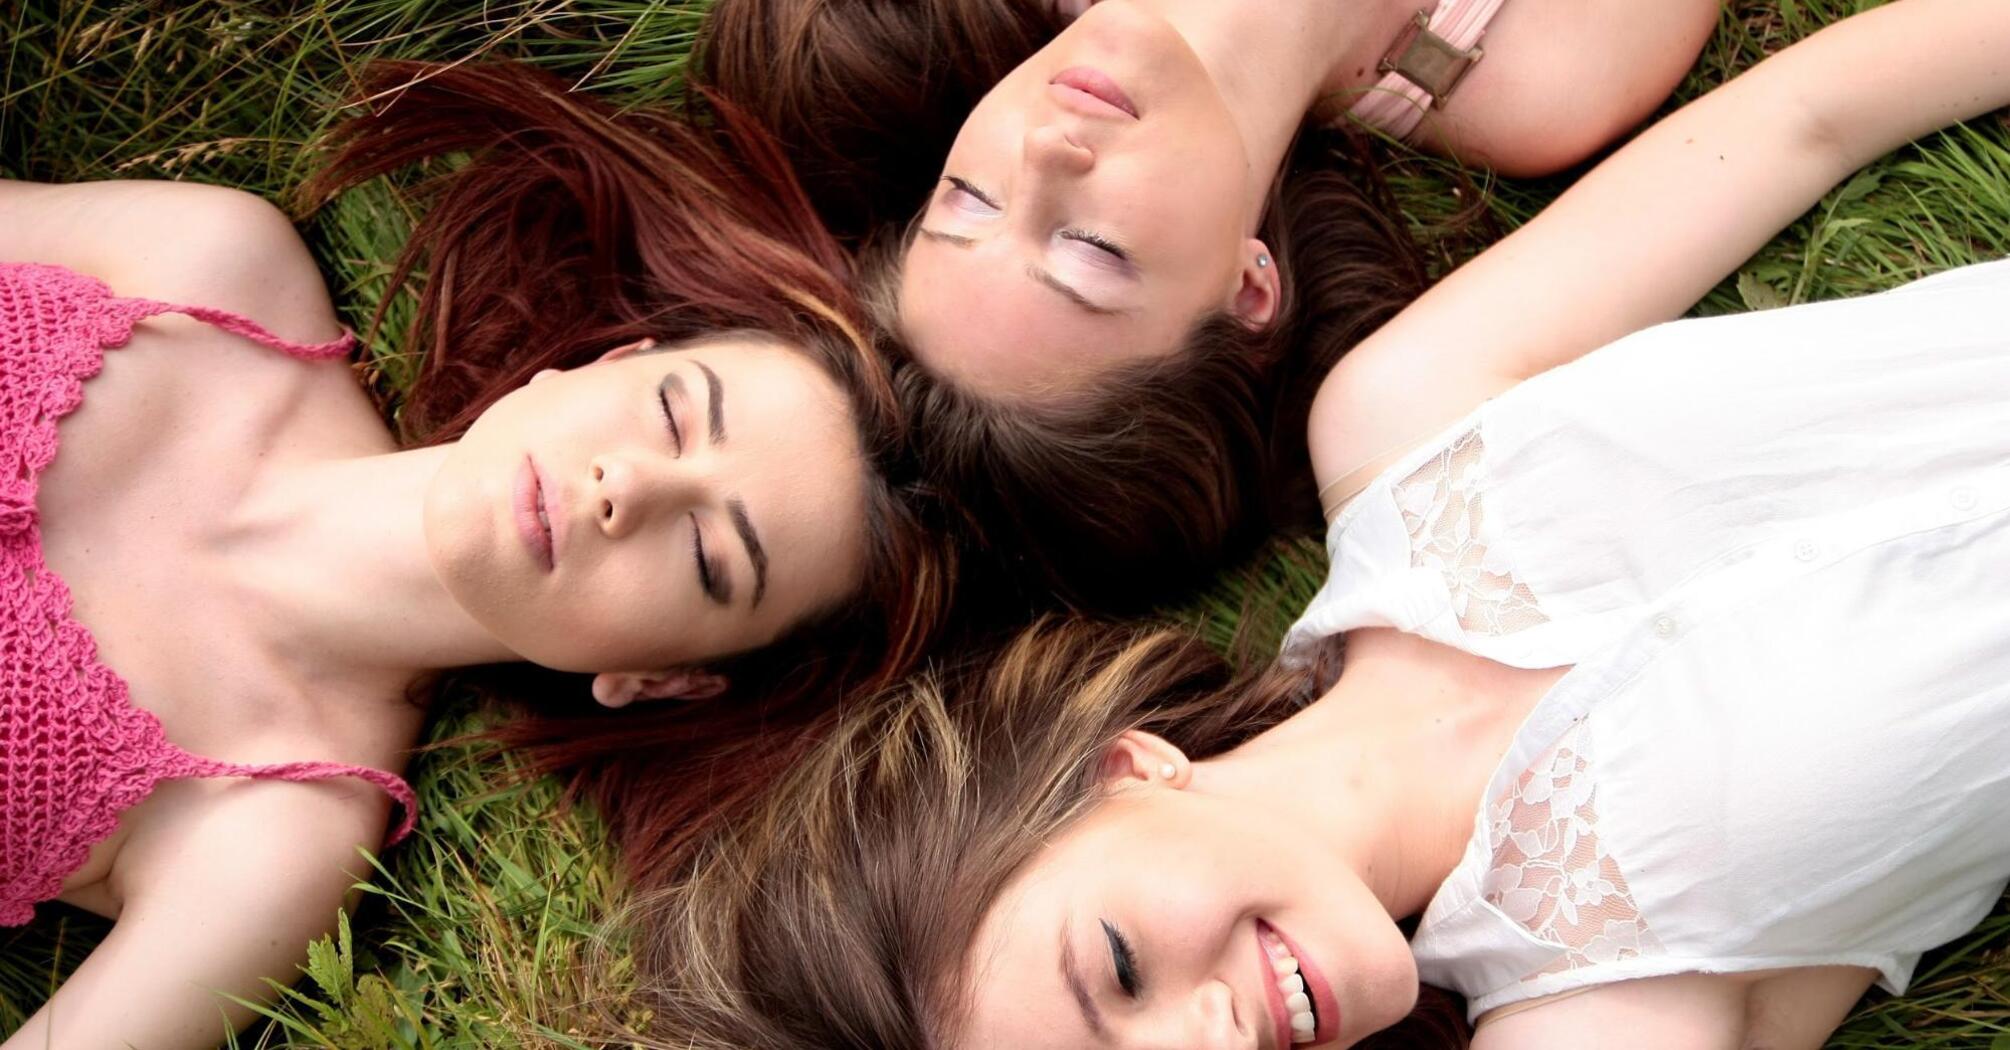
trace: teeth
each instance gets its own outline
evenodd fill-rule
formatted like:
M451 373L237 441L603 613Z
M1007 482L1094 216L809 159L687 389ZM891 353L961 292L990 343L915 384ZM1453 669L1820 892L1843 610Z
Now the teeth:
M1269 958L1289 1016L1293 1045L1311 1044L1316 1035L1316 1019L1298 962L1279 938L1265 930L1260 937L1260 944Z

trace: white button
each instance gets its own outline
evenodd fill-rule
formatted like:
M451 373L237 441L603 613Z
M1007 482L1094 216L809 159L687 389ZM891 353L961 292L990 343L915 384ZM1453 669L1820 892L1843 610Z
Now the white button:
M1654 627L1656 634L1664 638L1672 635L1676 632L1677 625L1673 617L1663 616L1655 620Z
M1950 491L1949 502L1955 509L1963 511L1971 510L1976 506L1978 497L1975 489L1969 486L1960 486Z
M1795 544L1794 556L1801 561L1811 561L1818 557L1820 550L1819 546L1812 540L1802 540Z

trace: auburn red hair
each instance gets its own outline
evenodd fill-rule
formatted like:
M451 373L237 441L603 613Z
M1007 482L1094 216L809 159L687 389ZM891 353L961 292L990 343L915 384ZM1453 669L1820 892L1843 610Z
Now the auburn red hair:
M454 672L442 677L529 707L493 733L599 804L631 869L642 881L670 872L679 850L750 799L798 754L840 696L890 681L912 666L944 624L955 564L934 520L939 510L910 472L899 406L848 287L847 257L825 231L778 147L733 107L715 102L701 125L685 110L614 107L525 64L381 62L366 68L359 85L363 109L331 131L326 162L300 191L307 205L415 164L466 154L466 161L419 185L428 206L398 258L371 326L379 327L397 298L410 295L416 308L403 335L424 366L397 411L401 440L418 445L454 441L490 405L543 369L583 366L614 347L645 337L672 342L729 330L755 330L786 339L826 370L849 396L869 470L867 567L861 592L766 649L711 664L731 685L719 699L606 711L592 704L584 678L519 664Z

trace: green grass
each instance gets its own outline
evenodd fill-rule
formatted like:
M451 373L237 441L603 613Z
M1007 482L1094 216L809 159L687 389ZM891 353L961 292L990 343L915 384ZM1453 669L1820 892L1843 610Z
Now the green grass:
M373 56L456 58L487 54L528 59L628 102L663 98L675 90L704 2L352 0L289 3L0 0L0 176L57 181L112 177L179 178L238 186L278 199L303 176L303 148L332 119L356 69ZM353 935L319 946L309 973L240 1045L364 1048L601 1045L593 1033L647 1022L623 995L629 979L618 934L602 933L619 897L606 840L589 815L561 812L551 785L510 786L508 758L449 748L414 763L423 816L416 840L391 854L369 883ZM1952 266L2010 254L2010 125L1999 115L1886 158L1833 194L1708 297L1699 312L1717 313L1871 292ZM1874 995L1833 1040L1834 1048L1949 1047L2010 1050L2010 915L2000 908L1980 929L1924 963L1914 994L1898 1001ZM1472 202L1442 162L1395 153L1389 164L1405 207L1441 265L1450 265L1534 213L1568 181L1478 182L1483 220L1452 230L1448 220ZM304 227L350 324L361 329L381 296L383 274L412 212L393 185L351 193ZM1181 610L1222 643L1249 617L1253 634L1270 640L1317 587L1324 566L1316 544L1283 542ZM30 928L0 932L0 1032L19 1025L103 933L103 922L53 906ZM1846 0L1736 0L1679 97L1690 98L1813 29L1871 3ZM382 337L368 347L373 385L389 394L410 381L414 360ZM473 714L454 708L441 721L436 740L469 727Z

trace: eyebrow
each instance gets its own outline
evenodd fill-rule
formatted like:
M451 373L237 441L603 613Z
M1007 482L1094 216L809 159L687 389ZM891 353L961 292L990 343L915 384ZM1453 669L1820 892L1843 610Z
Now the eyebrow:
M922 227L919 232L922 236L957 247L964 248L973 247L976 243L975 239Z
M751 602L751 607L758 608L765 594L768 580L768 556L748 513L744 501L738 497L731 497L726 502L728 514L752 565L756 581ZM693 358L692 363L704 374L708 389L709 433L713 443L724 442L726 435L723 407L723 384L716 372L701 360ZM730 582L720 598L723 603L730 603Z
M727 500L727 509L735 529L741 540L754 570L756 581L751 605L757 608L761 602L765 592L768 576L768 557L747 512L744 502L736 496Z
M1098 1008L1084 983L1064 924L1060 935L1061 968L1064 979L1081 1012L1086 1023L1091 1031L1098 1036L1106 1036L1106 1030Z
M1109 316L1126 312L1102 306L1090 300L1075 288L1063 282L1047 271L1035 265L1029 264L1025 273L1032 279L1056 291L1081 308L1095 314Z
M694 358L693 362L705 376L708 388L709 426L710 437L715 442L723 441L726 437L725 424L723 417L723 387L720 379L714 371L702 361Z
M1085 296L1077 289L1063 282L1047 271L1035 265L1029 265L1026 272L1030 278L1054 290L1082 309L1098 315L1117 315L1129 312L1099 305ZM918 232L924 237L959 248L971 248L977 243L973 238L941 232L924 227Z

